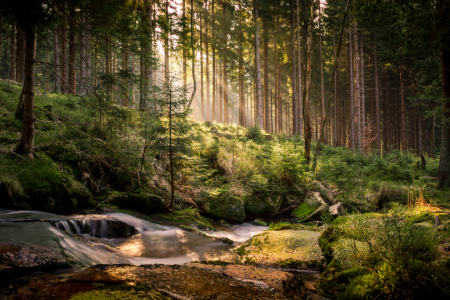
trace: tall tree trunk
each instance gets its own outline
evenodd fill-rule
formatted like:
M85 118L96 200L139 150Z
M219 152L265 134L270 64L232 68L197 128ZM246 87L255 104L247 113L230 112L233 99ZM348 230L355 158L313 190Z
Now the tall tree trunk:
M322 45L321 18L322 18L320 6L319 4L319 20L318 18L319 24L319 46L320 66L321 86L321 102L320 109L321 107L320 113L321 119L320 117L321 125L322 126L324 126L325 112L325 96L324 87L323 66L323 60ZM326 144L327 139L326 130L324 132L324 143Z
M212 0L212 21L211 19L212 25L212 30L211 35L212 41L212 61L213 67L212 65L213 71L213 91L212 108L212 121L216 120L216 94L217 90L216 83L216 71L215 50L215 38L214 40L215 34L215 0Z
M187 86L187 64L186 45L186 0L183 0L182 3L182 45L183 73L182 78L183 76L183 86Z
M307 49L306 75L306 88L305 86L306 97L304 98L303 109L304 128L305 148L305 155L306 163L309 167L310 161L311 139L312 137L310 116L311 82L311 66L312 44L314 21L314 12L315 0L313 0L311 4L310 13L310 17L308 29L308 33L309 39Z
M442 45L440 61L441 63L441 80L442 84L443 112L443 119L441 145L438 178L440 187L448 187L450 184L450 50L448 44L446 45ZM447 6L446 10L448 13L450 4L449 5L447 1Z
M270 122L269 105L270 107L269 100L269 81L268 58L268 29L267 18L263 18L263 55L264 81L264 128L266 132L270 132Z
M334 114L333 135L333 144L336 148L338 145L338 124L339 124L337 116L338 116L337 112L338 108L337 104L337 99L338 85L337 78L338 78L337 74L338 66L334 75L335 86L334 87ZM335 34L333 30L333 46L334 58L336 62L336 53Z
M361 120L361 134L362 136L367 138L366 135L366 119L365 98L365 91L364 82L365 84L364 75L364 58L363 39L363 35L361 30L359 33L359 40L360 44L359 47L360 55L359 53L360 61L360 92Z
M145 6L145 25L148 42L146 45L147 52L150 57L145 60L144 65L144 77L145 75L143 94L144 92L144 99L148 100L150 97L150 87L154 84L152 81L152 67L151 62L153 47L153 40L152 33L153 21L152 17L153 13L152 4L153 6L153 0L148 0ZM153 109L156 110L156 103L154 103ZM145 100L143 104L145 108Z
M353 56L353 51L352 34L352 30L349 30L349 67L350 97L350 109L349 113L350 131L350 147L353 151L355 148L355 123L354 121L356 112L355 105L355 99L354 94L355 88L353 70L354 61ZM350 24L351 22L351 17L350 19Z
M164 41L164 73L165 83L167 84L169 81L170 72L169 69L169 47L170 21L169 10L168 12L169 4L169 0L166 0L165 7L165 19L167 23L166 26Z
M229 121L228 102L228 89L227 70L227 56L225 48L224 49L223 68L223 113L224 117L223 122L228 125Z
M67 66L68 62L67 55L67 27L66 18L63 14L60 31L61 42L60 44L61 46L60 53L61 75L61 92L64 94L68 93L68 79Z
M19 143L14 150L15 153L27 155L32 160L34 156L34 125L35 121L34 108L34 72L35 66L36 44L36 35L32 26L27 32L26 36L25 57L25 74L24 83L22 89L22 93L24 101L23 108L23 122L20 140Z
M205 17L205 42L206 62L206 120L211 121L212 121L211 117L210 88L209 59L209 45L208 24L208 19L209 18ZM208 3L206 3L206 6L208 10Z
M204 80L203 59L203 34L202 14L202 10L201 10L199 15L200 21L199 19L200 33L199 31L200 39L200 68L201 78L200 82L201 112L201 116L202 120L206 120L205 110L204 99L204 85L203 87Z
M17 26L17 39L16 60L16 81L23 84L24 76L25 53L25 45L26 41L24 33L20 25L18 23Z
M401 149L402 153L407 153L407 149L406 130L406 113L405 92L405 80L404 67L402 62L402 58L400 57L399 75L400 77L400 87L401 109Z
M122 71L128 72L129 68L129 59L128 46L128 42L125 40L127 39L124 35L122 38ZM124 78L123 84L122 99L122 105L125 107L129 107L129 96L128 91L129 87L129 83L127 78Z
M86 94L85 86L86 82L86 33L87 31L83 28L81 33L80 46L80 79L82 83L80 86L80 92L81 96ZM86 27L86 13L84 8L82 9L81 10L81 23L83 27Z
M240 17L238 17L238 25L239 31L238 36L239 66L239 121L239 125L244 126L245 126L245 104L244 77L243 52L242 37L243 31ZM241 4L241 0L239 0L239 11L243 10L242 9Z
M15 56L16 50L15 40L16 32L15 34L16 28L15 24L12 24L11 26L10 41L10 80L16 81L16 63L15 65L16 60Z
M293 130L292 135L298 135L298 126L297 121L298 123L297 112L297 87L296 64L295 30L295 11L294 0L292 0L290 4L291 6L291 43L291 49L292 71L292 81L291 79L292 87L292 103L293 107L292 111L293 115L292 114L293 122Z
M298 89L297 96L298 103L296 116L298 121L297 122L297 134L302 137L302 122L303 124L302 117L302 95L303 97L302 90L302 68L301 45L301 36L300 13L300 9L299 0L296 1L297 7L297 22L296 26L297 30L297 64L298 68L297 70L298 80L297 91Z
M256 94L257 110L256 125L263 129L263 119L262 117L263 111L261 95L261 82L260 59L259 32L258 17L258 13L257 0L254 0L254 12L255 34L255 51L256 73Z
M381 139L380 118L380 101L379 96L378 75L377 55L376 48L376 44L375 42L374 51L374 62L375 92L375 102L376 110L376 124L377 144L377 148L379 152L380 156L382 152L381 145Z
M71 7L69 10L70 21L69 22L70 26L69 35L69 82L69 89L68 93L75 94L76 94L76 55L75 46L76 40L75 25L74 21L75 17L75 8Z
M353 25L353 35L354 57L354 67L355 97L355 103L356 109L355 116L354 120L356 128L356 145L359 150L361 149L361 107L360 102L361 104L360 83L360 66L359 68L360 62L359 53L358 32L357 21L355 21Z

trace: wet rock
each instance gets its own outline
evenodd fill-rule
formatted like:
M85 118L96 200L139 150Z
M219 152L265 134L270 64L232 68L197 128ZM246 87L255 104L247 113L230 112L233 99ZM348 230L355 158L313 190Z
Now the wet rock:
M256 219L250 223L253 225L258 226L267 226L267 224L264 220L260 219Z
M233 241L230 239L226 237L219 237L211 236L203 232L198 229L188 226L184 225L180 225L179 228L186 231L195 233L198 235L207 237L221 242L229 245L233 244Z
M337 203L329 207L329 211L331 214L332 215L336 217L341 216L342 216L346 215L342 201Z
M223 191L216 197L210 196L204 201L202 205L202 209L208 214L215 217L231 221L243 222L245 218L244 201L240 198L232 193L228 191Z
M329 211L329 207L327 203L323 200L319 192L314 192L308 196L303 203L302 203L295 209L291 212L291 216L297 218L298 222L303 222L320 221L322 214Z
M65 257L61 253L58 248L53 248L41 245L31 245L29 246L20 244L4 242L0 242L0 281L6 280L25 275L32 272L38 271L48 271L58 269L62 269L71 267L71 265Z
M320 232L304 230L281 230L279 231L265 231L255 236L248 241L233 250L240 255L244 262L258 265L304 269L322 269L323 254L319 246L318 240Z
M294 299L306 299L304 282L289 273L240 265L216 265L193 263L186 265L145 265L141 266L121 265L99 265L86 269L79 273L71 275L67 279L78 281L110 283L130 283L134 285L146 285L158 291L177 299Z

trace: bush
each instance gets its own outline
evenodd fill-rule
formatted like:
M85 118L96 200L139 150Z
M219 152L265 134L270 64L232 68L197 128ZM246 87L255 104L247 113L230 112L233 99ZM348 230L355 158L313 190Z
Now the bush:
M324 290L324 285L329 285L332 281L340 280L337 275L346 270L356 268L360 269L360 276L352 278L345 284L345 291L330 291L330 295L334 293L338 299L395 299L431 299L442 298L447 292L446 284L441 283L448 281L442 274L446 272L440 267L436 267L435 263L438 258L437 245L437 239L431 228L415 225L414 215L406 209L396 206L385 215L355 215L345 219L349 219L337 226L335 231L338 235L333 235L333 229L326 229L327 239L321 238L321 246L326 253L328 260L332 257L333 267L339 266L333 273L326 271L328 278L319 282L320 290ZM440 278L441 284L432 279Z

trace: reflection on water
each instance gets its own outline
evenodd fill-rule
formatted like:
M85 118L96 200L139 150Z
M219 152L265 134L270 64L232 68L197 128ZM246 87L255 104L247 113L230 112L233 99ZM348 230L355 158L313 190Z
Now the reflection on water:
M234 247L214 240L210 238L198 235L196 233L184 231L179 229L172 229L163 231L148 231L137 234L129 238L111 239L107 241L114 244L126 255L145 258L154 258L161 259L176 258L177 263L184 262L207 260L222 260L232 262L239 262L239 257L234 253L229 250Z

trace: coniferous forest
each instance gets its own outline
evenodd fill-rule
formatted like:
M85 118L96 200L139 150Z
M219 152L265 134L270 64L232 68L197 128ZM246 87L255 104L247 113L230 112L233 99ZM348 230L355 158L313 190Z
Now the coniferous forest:
M450 299L450 0L107 0L0 0L0 299L432 299Z

